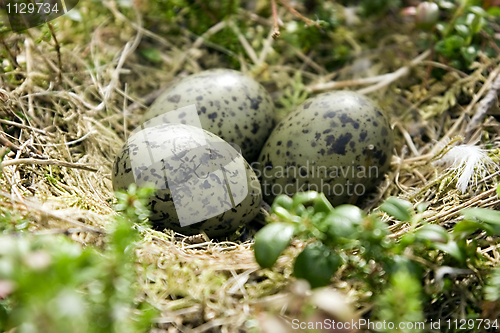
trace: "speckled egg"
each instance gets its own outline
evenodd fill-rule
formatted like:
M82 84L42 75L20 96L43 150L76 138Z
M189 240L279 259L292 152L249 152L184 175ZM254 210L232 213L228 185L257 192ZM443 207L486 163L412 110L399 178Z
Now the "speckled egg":
M380 179L389 170L394 141L388 119L380 107L367 97L353 92L339 91L322 94L307 100L278 124L265 144L255 168L261 181L264 198L269 202L279 194L291 194L302 191L313 190L323 192L334 205L350 202L374 189Z
M217 135L224 140L235 144L239 146L244 157L249 161L254 161L258 156L262 147L275 125L274 114L274 105L265 88L253 79L237 71L226 69L214 69L205 71L186 77L163 93L153 104L144 116L144 120L148 120L171 111L188 105L195 104L203 128Z
M113 167L112 182L115 191L126 189L132 182L141 187L152 187L156 190L149 202L149 207L152 213L150 220L156 229L161 230L167 228L186 235L198 234L204 232L211 237L221 237L229 235L243 225L251 221L258 214L262 200L260 184L253 170L239 153L226 142L214 134L197 127L175 123L166 123L157 125L146 122L132 134L116 156Z

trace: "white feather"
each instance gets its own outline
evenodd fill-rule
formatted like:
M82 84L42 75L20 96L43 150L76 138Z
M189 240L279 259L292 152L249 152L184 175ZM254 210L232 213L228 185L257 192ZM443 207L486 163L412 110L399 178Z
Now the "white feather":
M435 165L437 164L445 166L456 173L454 179L458 178L457 181L457 188L464 194L471 180L477 185L478 178L482 178L487 174L489 174L488 168L497 168L497 167L491 158L487 155L486 151L474 145L468 144L464 144L453 147L442 157L433 163Z

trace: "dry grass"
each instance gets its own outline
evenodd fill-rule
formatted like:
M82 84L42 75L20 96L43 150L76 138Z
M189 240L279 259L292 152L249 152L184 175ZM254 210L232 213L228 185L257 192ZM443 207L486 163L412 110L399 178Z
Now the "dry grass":
M31 29L26 33L8 35L4 42L7 52L18 60L0 75L2 142L12 149L3 159L0 195L0 205L20 218L30 219L29 230L35 233L68 233L77 241L86 245L100 245L115 213L112 207L114 200L110 177L115 152L122 146L128 133L134 129L151 98L149 94L192 72L200 71L208 64L215 68L225 56L224 50L204 41L206 37L218 33L229 21L214 25L204 36L193 38L187 31L185 36L169 39L143 29L140 12L124 15L112 0L104 2L106 8L97 8L95 3L82 1L79 7L87 21L85 25L61 17L54 26L58 44L42 35L51 31L46 27ZM495 190L499 174L493 172L465 194L460 194L444 169L430 164L439 151L437 143L460 135L483 139L491 144L491 155L498 163L499 123L493 116L471 135L465 132L467 121L475 112L478 104L487 94L499 71L500 59L481 59L470 76L443 64L430 61L428 52L420 56L413 51L411 36L395 33L385 38L371 54L357 57L370 66L359 69L353 59L349 66L331 74L311 55L290 47L288 55L276 56L273 52L273 43L286 43L265 34L257 49L242 36L240 40L248 58L238 55L242 69L264 83L278 102L285 88L292 86L295 71L299 71L304 82L304 91L312 92L344 87L368 93L389 112L399 141L392 170L370 202L362 203L367 210L378 206L387 196L402 196L416 204L423 201L431 203L425 219L449 227L457 221L460 209L470 207L499 207L500 202ZM279 327L266 313L297 314L293 304L303 302L309 294L290 283L292 257L304 245L297 242L272 270L260 270L254 259L250 241L215 242L198 237L185 238L175 234L145 230L143 243L137 252L145 278L140 281L147 299L162 311L154 332L181 331L198 332L213 331L232 332L244 327L250 331L254 319L275 327ZM367 297L355 287L336 279L334 286L356 300L361 312L369 310L371 304L362 304ZM159 48L162 59L156 67L144 61L136 52L140 44ZM500 264L499 246L489 245L479 250L491 258L491 266ZM428 71L432 66L444 68L447 72L441 81L429 80ZM266 30L273 25L272 21L253 15L252 25L267 24ZM395 238L405 233L407 225L392 225Z

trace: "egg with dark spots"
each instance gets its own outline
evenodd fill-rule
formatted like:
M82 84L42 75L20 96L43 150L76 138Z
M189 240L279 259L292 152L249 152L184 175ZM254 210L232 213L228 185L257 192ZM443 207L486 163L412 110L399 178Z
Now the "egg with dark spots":
M277 195L284 194L292 195L297 192L312 190L324 193L334 206L349 202L368 193L374 189L389 169L394 145L393 133L386 115L377 104L367 97L354 92L338 91L321 94L307 100L281 121L271 134L254 166L261 181L264 198L269 204Z
M140 128L133 132L116 156L113 167L112 180L114 191L125 190L133 183L141 187L153 188L155 192L148 201L148 207L152 213L150 217L153 227L159 230L170 229L185 235L192 235L204 232L210 237L223 237L229 235L250 221L258 214L262 200L261 189L257 176L239 152L216 135L197 127L175 123L154 125L151 121L147 121Z
M225 141L236 144L241 150L243 156L250 162L255 161L266 140L269 136L275 124L275 116L274 105L269 94L264 87L252 78L237 71L226 69L214 69L201 72L187 77L175 84L159 96L144 116L143 121L149 120L173 110L194 104L196 107L202 128L220 136ZM238 125L240 129L238 132L233 129Z

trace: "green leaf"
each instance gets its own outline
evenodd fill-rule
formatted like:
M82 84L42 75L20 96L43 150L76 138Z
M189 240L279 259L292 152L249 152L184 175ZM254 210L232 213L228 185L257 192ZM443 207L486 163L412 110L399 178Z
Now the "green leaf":
M453 57L460 48L465 45L465 40L462 36L456 35L452 35L436 43L435 47L436 51L442 54L447 57Z
M487 284L485 288L485 299L492 302L496 301L500 301L500 267L497 267L492 271L490 276L489 276Z
M453 229L453 235L454 233L456 239L461 239L465 238L478 230L484 230L490 235L494 234L493 229L487 224L482 223L474 221L467 220L463 220L455 225Z
M306 192L300 192L296 193L293 197L293 207L312 206L315 214L316 213L322 212L326 214L332 211L333 207L323 193L319 193L315 191L308 191Z
M145 58L154 63L160 63L162 60L160 52L157 48L143 48L139 50L142 56L143 55Z
M337 207L336 207L332 214L336 215L344 218L350 220L351 223L356 224L360 224L363 220L365 215L361 209L356 206L352 205L341 205Z
M471 64L477 57L480 51L479 47L472 45L469 46L460 48L460 52L461 54L468 64Z
M412 216L411 212L413 208L411 204L407 201L394 197L389 197L380 207L380 209L389 215L401 221L409 222L411 220Z
M442 227L438 225L433 224L429 224L422 227L422 228L415 232L416 238L423 240L428 240L434 243L439 243L446 244L449 240L449 235L447 231Z
M293 203L295 207L299 204L305 204L303 205L313 202L319 195L319 193L314 191L309 191L305 192L299 192L293 195Z
M500 211L490 210L492 209L478 208L469 208L461 211L461 214L467 219L477 219L488 223L500 225Z
M477 6L472 6L467 9L472 13L476 14L478 16L482 17L486 17L488 15L486 11L481 7Z
M326 217L323 222L326 226L328 235L334 238L340 237L350 239L355 239L359 233L359 225L362 223L364 216L363 212L358 207L351 205L341 205L336 208L328 215Z
M278 206L277 207L276 206L272 212L272 213L279 217L281 221L286 222L290 222L294 221L294 218L295 216L291 214L288 210L282 207Z
M489 8L487 12L488 14L496 17L500 17L500 7L496 7L494 6L490 8Z
M403 270L411 274L412 276L417 278L421 276L422 270L420 266L417 263L402 255L395 255L392 259L391 264L386 268L388 273L391 275Z
M403 249L414 244L416 239L416 237L414 233L408 233L404 235L403 236L397 245Z
M301 217L305 214L307 214L307 208L302 204L300 204L295 207L294 208L295 213L296 215Z
M486 22L482 16L471 13L469 13L466 17L466 24L468 24L473 34L476 34L480 32L484 26Z
M465 255L463 250L459 246L456 242L451 240L447 243L443 244L444 243L433 243L433 247L444 252L449 254L450 255L454 258L463 263L465 262Z
M470 208L461 211L462 215L468 220L472 220L476 219L482 221L490 227L482 228L487 231L490 229L492 234L500 235L500 211L482 208Z
M381 291L377 290L377 295L374 300L372 319L378 321L383 321L392 322L395 327L401 327L398 329L376 330L380 332L416 333L424 332L422 328L416 326L408 328L406 323L424 321L424 293L422 289L421 277L412 274L403 268L399 270L391 276L387 286Z
M461 36L466 37L470 35L470 29L464 24L456 24L455 27L455 29Z
M424 202L420 202L422 203L419 203L416 207L418 213L422 213L428 208L429 204L430 203Z
M323 193L319 193L318 197L314 200L314 205L313 205L315 213L316 212L322 212L327 214L331 212L333 209L333 207L329 201Z
M271 268L281 254L289 244L295 233L295 225L288 223L272 223L265 226L256 233L254 247L254 254L257 262L262 268Z
M297 257L294 266L294 270L293 274L298 278L306 279L310 284L312 288L326 286L335 272L342 264L342 260L339 255L332 251L321 242L317 242L308 245Z
M282 195L277 196L274 200L271 207L271 212L273 212L276 207L282 207L289 211L293 209L293 199L288 196L284 194L280 194Z

